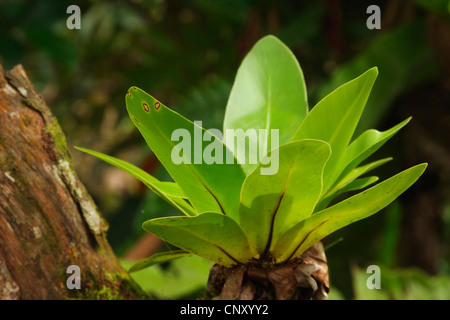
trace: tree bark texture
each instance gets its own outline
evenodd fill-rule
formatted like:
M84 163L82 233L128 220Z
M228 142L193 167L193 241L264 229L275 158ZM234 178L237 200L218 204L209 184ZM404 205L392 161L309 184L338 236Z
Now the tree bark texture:
M55 118L41 97L33 87L20 65L6 73L0 65L0 299L60 299L77 298L108 299L133 299L146 297L121 266L106 239L107 223L101 216L93 201L78 178L72 166L64 135ZM68 289L66 283L69 275L66 271L69 265L77 265L80 269L81 290Z

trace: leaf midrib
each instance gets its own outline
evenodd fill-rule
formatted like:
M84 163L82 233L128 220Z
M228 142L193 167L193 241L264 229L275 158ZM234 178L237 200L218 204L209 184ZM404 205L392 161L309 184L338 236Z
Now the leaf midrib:
M298 157L298 155L297 154L289 169L288 174L285 180L283 186L284 184L283 189L280 195L271 217L271 223L269 231L269 235L263 255L266 255L270 249L271 245L272 245L273 235L275 225L275 221L285 194L287 189L287 187L291 177L293 169Z
M222 205L217 198L206 185L205 181L199 175L195 169L195 167L191 165L187 165L187 166L183 163L192 173L200 181L202 185L206 190L212 197L214 199L224 215L227 215ZM168 139L165 135L163 131L157 126L158 125L154 126L162 138L167 142L173 147L174 146L173 141ZM207 131L204 128L200 127L203 131ZM193 123L194 127L195 126L197 125ZM151 118L149 118L153 120L155 119ZM168 110L170 109L165 109Z

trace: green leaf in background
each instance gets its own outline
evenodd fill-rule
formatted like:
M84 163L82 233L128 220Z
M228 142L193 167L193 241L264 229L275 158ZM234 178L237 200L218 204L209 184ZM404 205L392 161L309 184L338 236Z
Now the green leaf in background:
M336 184L335 190L338 190L346 186L357 178L364 174L369 172L382 165L392 160L394 158L389 157L387 158L386 158L374 161L356 168L349 172L345 177L341 179L337 185Z
M425 8L434 12L448 19L449 18L450 10L450 1L448 0L413 0L417 3Z
M132 120L143 136L151 149L169 173L185 193L191 203L198 212L220 212L237 219L240 189L245 178L245 174L230 152L217 137L168 108L154 98L138 88L131 87L126 97L127 109ZM172 151L177 149L180 142L171 140L173 133L178 129L188 133L190 146L187 151L183 150L183 159L191 163L185 163L175 164L172 158ZM215 153L223 164L219 163L206 164L203 159L203 152L214 143L217 147ZM228 158L233 158L235 164L225 164ZM207 140L211 141L205 146L203 142Z
M305 117L308 111L306 88L302 71L296 58L287 46L274 36L266 36L255 44L255 45L245 58L240 66L227 104L224 122L224 140L230 149L234 150L244 170L248 174L256 167L258 163L250 163L248 152L243 145L239 145L234 149L234 142L226 141L226 129L241 129L245 132L249 129L254 129L258 133L258 129L266 129L265 135L257 136L249 136L249 143L254 143L261 148L270 152L272 144L270 140L270 129L279 129L279 144L281 145L290 141L300 123ZM258 153L257 157L258 161L260 157Z
M387 109L395 104L392 103L396 97L417 85L437 78L441 71L439 65L438 60L430 46L426 32L427 28L423 21L414 21L404 24L388 32L384 32L375 37L368 47L357 56L345 63L338 66L328 80L319 89L318 98L324 97L332 90L349 81L372 66L377 66L380 71L380 75L372 90L371 97L367 103L364 113L359 122L355 132L358 134L375 127L386 113ZM428 0L422 2L429 2Z
M379 251L377 260L383 265L387 267L394 267L397 263L399 259L398 250L399 243L400 237L402 231L401 226L403 222L403 212L404 210L402 206L401 201L397 199L386 208L386 213L384 216L384 224L383 229L381 235L381 243Z
M365 188L370 185L376 182L379 178L376 176L372 176L370 177L360 178L353 181L349 183L344 187L340 189L339 188L338 194L339 194L347 192L359 190Z
M376 176L372 176L368 177L356 179L350 182L346 185L338 189L331 190L328 194L324 196L324 198L320 200L319 204L316 207L316 211L320 211L327 207L333 199L342 194L347 192L359 190L363 189L367 187L380 179Z
M106 162L123 170L138 179L159 196L188 216L193 216L198 214L193 207L182 198L186 197L184 193L175 182L164 182L160 181L143 170L125 161L88 149L79 147L74 148L92 155Z
M279 168L277 173L273 175L261 175L259 168L264 165L260 164L245 180L241 193L241 201L239 209L240 225L247 236L250 244L260 255L264 254L277 239L283 233L298 222L310 216L321 195L322 187L322 176L324 167L331 153L330 146L325 142L317 140L303 140L283 145L277 149L272 150L271 152L279 151Z
M132 273L131 276L142 289L159 299L196 299L198 293L205 290L208 279L209 271L212 266L211 262L200 257L195 255L187 257L183 257L171 261L168 265L162 266L158 264ZM125 269L129 269L135 262L123 260L120 262Z
M392 160L392 158L388 157L390 158L386 158L378 160L356 168L352 170L344 177L338 180L337 184L330 189L323 197L323 198L318 206L318 209L322 209L336 196L340 193L340 190L346 187L356 179L364 174L369 172L374 169Z
M342 160L341 167L345 168L341 174L341 177L345 176L365 159L367 158L375 152L386 142L391 138L411 120L411 117L388 130L381 132L377 130L373 129L367 130L356 139L347 147L346 151Z
M380 275L381 289L372 290L367 287L367 280L370 275L365 269L355 268L352 269L352 278L354 295L354 299L359 300L446 300L450 300L450 276L447 274L443 274L432 276L417 268L401 269L394 269L380 264Z
M191 252L211 261L226 266L231 266L240 263L246 263L250 258L254 256L249 247L247 239L240 227L234 220L224 215L217 213L203 213L194 217L167 217L154 219L147 221L143 224L143 229L168 242L184 250Z
M131 273L136 272L157 264L165 263L172 260L177 259L184 257L190 256L193 254L187 251L179 250L172 251L168 251L154 254L153 255L138 262L131 267L128 272Z
M335 231L349 224L365 218L377 212L385 207L414 183L425 170L427 164L421 164L410 168L380 183L373 187L324 210L317 213L288 230L279 240L274 250L274 255L277 262L281 262L301 254L316 242Z
M329 143L332 150L332 154L325 168L324 175L324 184L323 189L325 193L335 181L342 171L339 165L342 158L352 137L378 73L377 68L372 68L357 78L339 87L320 101L311 111L300 125L294 136L294 140L311 139L316 139L325 141Z

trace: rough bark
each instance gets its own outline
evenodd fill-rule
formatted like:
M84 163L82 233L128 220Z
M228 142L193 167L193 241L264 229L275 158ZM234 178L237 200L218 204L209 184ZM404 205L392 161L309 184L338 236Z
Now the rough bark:
M106 299L115 298L145 298L144 294L120 265L106 239L107 223L101 216L91 198L73 170L64 135L55 118L43 100L33 87L20 65L5 73L0 65L0 299L57 299L80 298ZM81 289L68 289L66 285L67 278L71 275L66 272L68 265L78 265L81 270Z

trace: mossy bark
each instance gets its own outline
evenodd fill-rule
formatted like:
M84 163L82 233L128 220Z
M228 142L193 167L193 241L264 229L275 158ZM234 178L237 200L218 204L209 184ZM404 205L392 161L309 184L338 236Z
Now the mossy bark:
M20 65L5 73L0 65L0 299L69 299L73 298L112 299L125 299L148 298L134 282L121 266L106 239L107 223L101 216L92 199L78 178L72 166L64 135L57 121L43 100L33 87ZM66 282L69 276L66 272L68 265L77 265L80 269L81 289L67 289Z

